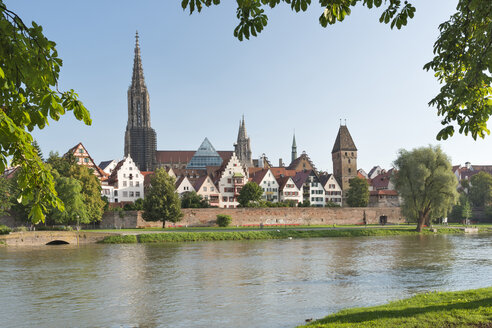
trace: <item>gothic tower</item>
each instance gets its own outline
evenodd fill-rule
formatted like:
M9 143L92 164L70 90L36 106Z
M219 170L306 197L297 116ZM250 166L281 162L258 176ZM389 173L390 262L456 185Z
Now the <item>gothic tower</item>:
M239 125L239 129L237 141L234 145L236 155L242 164L246 167L252 167L253 165L252 158L252 154L250 144L250 139L247 135L245 125L244 114L241 120Z
M291 159L291 163L294 162L294 161L297 157L297 147L296 145L295 132L293 136L292 150Z
M125 135L125 141L124 156L130 155L138 167L142 171L153 171L156 163L156 134L150 123L150 116L149 95L145 84L139 45L139 37L137 31L135 50L132 79L131 85L128 90L128 120Z
M349 183L350 179L357 177L357 149L346 125L340 125L340 126L336 140L332 150L333 172L334 175L342 189L343 195L343 203L345 204L346 195L349 188Z

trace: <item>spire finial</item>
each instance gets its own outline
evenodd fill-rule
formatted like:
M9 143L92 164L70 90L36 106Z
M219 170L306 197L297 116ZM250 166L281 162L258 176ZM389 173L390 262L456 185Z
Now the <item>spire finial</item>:
M345 127L347 124L347 119L345 119Z
M342 126L342 119L340 117L339 121L340 119L340 126Z
M139 44L139 36L138 31L137 29L135 37L136 41L136 45L138 48Z

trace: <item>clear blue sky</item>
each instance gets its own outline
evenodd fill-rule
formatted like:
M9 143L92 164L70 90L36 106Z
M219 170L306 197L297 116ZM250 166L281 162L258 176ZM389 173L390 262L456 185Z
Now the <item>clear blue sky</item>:
M56 42L59 55L64 60L59 89L75 89L91 113L93 124L88 127L77 121L69 114L43 130L33 132L46 157L51 150L63 153L79 142L83 142L96 162L123 157L124 134L127 118L127 90L131 80L135 30L139 31L144 71L150 99L152 125L157 132L158 149L196 150L206 136L218 150L231 150L237 136L238 122L244 113L255 159L264 152L276 166L280 156L286 162L290 161L292 134L295 129L299 154L304 149L319 169L332 171L331 152L341 118L347 120L347 125L359 150L358 167L368 170L376 164L389 169L400 148L408 149L438 143L434 138L441 127L435 109L426 105L440 88L432 72L425 72L421 67L432 58L432 46L438 35L438 26L455 11L456 0L411 1L417 6L416 18L400 31L378 22L380 11L358 6L344 22L324 29L317 22L322 9L315 3L308 12L295 14L284 4L269 12L269 24L258 38L241 43L232 36L236 24L235 1L225 1L219 6L206 9L200 14L189 15L181 9L180 0L119 1L7 0L6 5L29 23L33 20L42 25L48 38ZM455 163L492 164L490 153L492 139L475 141L469 136L456 136L439 144Z

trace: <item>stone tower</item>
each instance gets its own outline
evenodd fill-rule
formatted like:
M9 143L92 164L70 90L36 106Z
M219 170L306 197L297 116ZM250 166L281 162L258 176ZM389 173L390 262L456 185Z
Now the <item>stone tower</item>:
M253 166L251 148L250 143L250 139L247 135L245 125L244 114L241 120L239 125L239 129L237 141L234 145L236 155L242 164L247 168Z
M142 171L153 171L156 163L156 134L153 128L151 127L150 116L149 95L145 84L139 45L139 37L137 31L136 36L136 43L134 53L134 58L133 71L131 85L128 90L128 120L125 135L125 139L124 156L130 155L138 167Z
M292 148L291 159L291 163L294 162L294 161L297 157L297 148L296 143L295 134L294 132L293 139Z
M346 125L340 125L340 126L336 140L332 150L333 172L334 175L342 189L343 195L343 202L345 204L346 194L349 189L349 180L353 178L357 177L357 149Z

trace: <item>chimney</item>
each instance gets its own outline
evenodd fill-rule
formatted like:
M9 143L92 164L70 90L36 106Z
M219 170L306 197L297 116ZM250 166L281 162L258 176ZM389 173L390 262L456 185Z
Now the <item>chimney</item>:
M282 159L283 158L279 158L279 167L283 167L284 165Z

